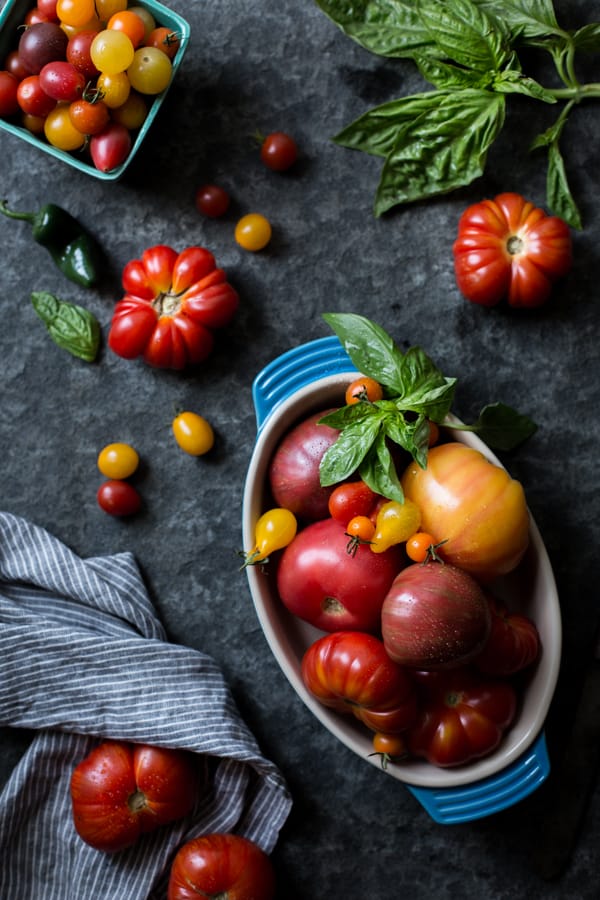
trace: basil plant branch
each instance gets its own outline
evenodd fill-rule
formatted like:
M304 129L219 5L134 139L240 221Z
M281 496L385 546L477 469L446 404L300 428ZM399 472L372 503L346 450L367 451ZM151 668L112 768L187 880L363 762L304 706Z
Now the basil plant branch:
M386 57L412 59L433 90L395 99L368 111L334 137L337 144L384 158L384 162L373 208L376 217L398 204L424 199L467 185L484 172L488 151L504 126L507 94L520 94L548 104L562 105L554 124L534 140L531 149L545 148L547 155L547 205L574 228L582 228L579 210L570 189L559 142L572 107L584 100L600 98L600 83L581 84L575 70L576 53L597 53L600 49L600 23L591 23L573 31L561 29L551 0L332 0L314 0L325 14L348 36L370 52ZM518 52L523 47L541 48L550 54L563 87L546 87L524 72Z
M403 354L391 337L381 326L358 314L329 313L322 316L336 334L349 357L361 374L376 379L384 389L384 399L374 402L366 401L344 406L324 416L320 421L340 431L340 435L324 455L320 465L320 480L322 485L331 485L344 480L356 472L377 493L403 502L403 494L390 448L395 444L407 451L422 468L426 467L430 430L429 421L459 429L475 432L495 450L512 450L533 434L537 427L531 419L502 403L489 404L482 409L476 422L470 425L463 425L450 416L457 378L445 377L420 347L411 347Z

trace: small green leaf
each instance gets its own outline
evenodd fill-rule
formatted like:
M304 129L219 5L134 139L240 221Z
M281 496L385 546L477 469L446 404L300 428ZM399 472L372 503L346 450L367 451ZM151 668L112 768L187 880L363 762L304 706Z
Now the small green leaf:
M392 457L386 443L385 435L380 433L359 468L359 474L363 481L375 492L391 500L404 501L404 495Z
M492 449L507 451L514 449L534 434L538 426L527 416L502 403L494 403L485 406L481 411L477 420L472 426L468 426L466 430L476 431L484 442L488 444Z
M575 31L572 36L573 44L578 51L592 53L596 53L600 51L600 23L590 23Z
M549 91L532 78L514 70L510 70L502 73L494 79L493 86L493 90L500 93L516 93L524 95L543 102L553 104L557 102L556 97Z
M87 310L80 306L60 299L47 292L34 292L31 296L33 307L46 326L51 338L57 345L71 354L88 362L92 362L96 359L100 342L100 327L96 318Z
M383 420L376 412L372 412L361 420L348 425L340 434L334 444L329 447L321 459L320 468L320 481L324 487L344 480L352 475L359 467L379 434Z
M422 77L439 90L460 90L464 88L487 88L492 81L492 76L488 73L483 74L477 71L465 68L421 54L415 54L414 58Z
M563 158L559 148L558 141L551 143L548 149L547 194L547 203L552 212L566 221L571 227L581 230L583 225L579 211L569 187Z

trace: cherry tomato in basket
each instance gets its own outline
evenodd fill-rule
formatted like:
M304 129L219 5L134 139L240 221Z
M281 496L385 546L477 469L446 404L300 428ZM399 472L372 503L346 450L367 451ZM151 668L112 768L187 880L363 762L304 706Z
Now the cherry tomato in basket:
M272 230L270 222L262 214L256 213L249 213L241 218L236 225L234 234L236 242L243 248L251 252L261 251L270 242L272 234Z
M59 20L64 24L76 27L83 26L95 16L96 12L94 0L57 0L56 7L56 14Z
M127 159L132 145L132 139L129 130L123 125L117 122L110 122L104 129L91 137L89 145L90 154L95 167L100 171L107 172L116 168Z
M117 12L122 11L128 8L128 0L95 0L95 4L98 16L105 22L109 20L111 16Z
M414 677L418 683L419 709L416 722L407 732L407 741L410 752L415 756L424 758L432 764L441 767L457 766L487 755L498 747L505 731L513 721L517 708L517 697L514 687L506 680L484 678L471 669L463 668L444 672L417 672Z
M550 216L517 193L502 193L492 200L486 199L467 208L459 220L458 235L453 247L456 279L459 289L468 300L488 307L496 305L505 297L512 307L537 307L547 301L555 281L570 270L572 263L571 234L568 226L560 217Z
M139 47L145 37L145 28L144 23L138 15L130 10L123 10L115 13L110 17L107 23L107 29L122 32L127 35L135 48Z
M83 96L86 84L85 76L67 61L54 61L45 65L39 73L40 85L47 95L58 101L64 101L71 102Z
M220 898L234 900L273 900L275 893L275 874L269 857L257 844L242 836L226 833L215 833L194 838L186 843L178 850L172 865L168 887L167 900L192 900L196 898Z
M0 117L9 117L14 115L19 111L18 92L19 80L15 75L5 70L0 71Z
M30 75L19 82L17 90L17 100L20 108L24 113L44 118L56 107L57 101L47 95L43 90L40 82L39 75Z
M90 52L91 59L100 72L107 73L112 75L126 71L133 61L135 49L129 37L123 32L108 29L104 29L97 33L91 45Z
M277 131L266 136L261 143L260 156L263 163L271 170L280 172L288 170L296 161L298 154L298 148L294 139L286 133L281 131Z
M361 376L350 384L346 390L345 395L345 401L347 405L352 405L361 401L365 401L373 403L383 399L383 388L377 381L369 377Z
M176 54L179 48L181 40L181 36L175 31L165 26L158 26L150 32L145 41L146 46L153 47L159 49L172 59Z
M97 88L101 92L103 102L111 109L115 109L121 107L127 100L130 95L131 89L131 85L125 71L113 74L105 73L100 74L97 80Z
M96 78L99 74L99 71L92 61L90 53L91 45L96 35L95 31L84 31L74 34L69 40L66 50L66 60L85 76L88 80Z
M65 151L71 151L76 150L84 146L86 138L72 123L69 113L69 104L58 103L55 107L47 116L44 123L44 133L47 140L52 146Z
M364 481L360 480L355 482L346 482L334 488L329 498L328 505L329 514L344 526L355 516L369 516L374 507L378 497Z
M204 184L196 191L195 200L196 207L198 211L210 218L218 218L224 215L228 210L230 203L230 197L227 191L218 185L210 184Z
M123 125L131 131L140 128L143 123L146 119L148 114L148 104L145 98L136 92L131 91L126 101L120 106L112 111L111 116L112 120Z
M497 676L509 676L532 665L537 659L540 651L540 637L535 623L528 617L519 613L511 612L495 597L488 595L491 612L491 631L487 642L479 656L475 658L474 663L478 669L486 675Z
M399 733L412 725L415 720L417 707L414 686L404 669L392 661L386 653L382 643L377 637L361 632L342 631L329 634L316 640L304 654L301 665L301 677L308 691L323 705L344 714L352 714L373 731L381 731L385 722L387 733Z
M108 514L118 517L127 517L135 514L141 509L141 497L137 490L128 482L118 479L112 479L103 483L97 491L97 502L101 509Z
M124 479L129 477L135 472L138 467L139 461L139 456L136 450L129 444L121 442L115 442L105 446L99 453L97 461L97 465L100 472L110 479Z
M170 58L163 52L157 48L144 46L137 49L132 60L127 69L127 75L132 87L143 95L157 95L167 88L171 79L173 69Z
M183 451L192 456L200 456L205 454L213 447L215 438L213 429L209 422L197 413L189 411L185 411L178 414L172 422L172 430L177 443Z
M267 511L260 516L255 527L255 548L244 555L244 567L267 561L269 556L274 552L282 549L289 545L297 533L297 520L293 513L285 508L274 508Z
M86 135L91 135L99 133L109 124L110 118L110 114L107 106L100 100L96 100L92 101L81 98L71 103L69 109L69 116L73 125L77 130Z
M24 65L23 61L16 50L10 52L6 57L4 61L5 70L16 77L18 82L22 81L23 79L31 74L28 68Z
M79 836L88 844L98 850L114 852L132 845L140 835L182 818L192 811L196 800L199 781L195 760L192 754L179 750L107 740L94 749L73 771L70 786L74 824Z
M385 597L395 577L402 567L404 554L399 547L392 547L383 553L373 554L368 544L359 544L354 553L349 553L345 526L330 518L314 522L300 531L284 551L277 571L277 585L280 599L289 611L324 631L355 630L378 633L381 623L381 611Z
M145 250L140 259L130 261L123 270L122 283L127 295L116 305L108 337L109 346L117 354L129 360L141 356L149 364L157 367L179 369L202 362L211 352L214 342L213 330L223 327L231 320L237 308L239 300L237 293L227 281L226 273L216 266L214 255L203 247L189 247L179 253L167 245L157 245Z
M46 16L49 21L56 21L58 17L57 14L57 0L37 0L37 8Z

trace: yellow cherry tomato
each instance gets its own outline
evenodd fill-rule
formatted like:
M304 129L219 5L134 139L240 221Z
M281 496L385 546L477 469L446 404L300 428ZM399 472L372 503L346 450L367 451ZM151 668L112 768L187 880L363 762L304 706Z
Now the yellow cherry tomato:
M289 509L278 507L269 510L261 515L256 524L255 531L255 548L248 553L244 554L244 566L267 562L270 554L289 545L297 533L297 521L295 516Z
M69 103L59 103L47 116L44 123L44 133L46 138L50 144L58 149L66 151L72 151L81 148L84 144L86 140L85 135L74 127L69 116Z
M102 73L97 80L97 87L101 93L103 102L111 109L115 109L121 107L127 100L130 94L131 86L128 78L125 72L121 72L114 74Z
M130 130L136 130L143 124L148 114L148 105L145 99L135 91L131 91L129 96L123 104L113 110L111 119L123 125Z
M126 443L117 442L106 445L100 452L97 461L98 468L102 474L111 479L125 479L132 475L137 469L139 462L139 456L136 450L130 445Z
M383 504L377 514L375 526L375 533L370 544L371 550L376 553L382 553L393 545L405 542L418 530L421 522L421 513L419 507L409 499L405 498L403 503L396 501L389 501Z
M172 428L175 439L182 450L191 456L200 456L205 454L213 447L215 438L212 426L201 416L195 412L185 411L177 415L172 423Z
M263 249L270 241L272 234L272 229L268 220L262 215L258 213L251 213L242 217L238 222L235 229L235 239L242 248L254 252Z

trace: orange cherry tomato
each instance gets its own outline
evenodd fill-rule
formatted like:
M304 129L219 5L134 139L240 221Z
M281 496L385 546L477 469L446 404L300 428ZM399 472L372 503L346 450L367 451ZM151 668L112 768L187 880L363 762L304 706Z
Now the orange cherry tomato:
M361 401L368 401L372 403L383 399L383 390L381 385L375 380L369 377L362 376L350 384L347 389L345 395L345 400L347 405L355 404Z

